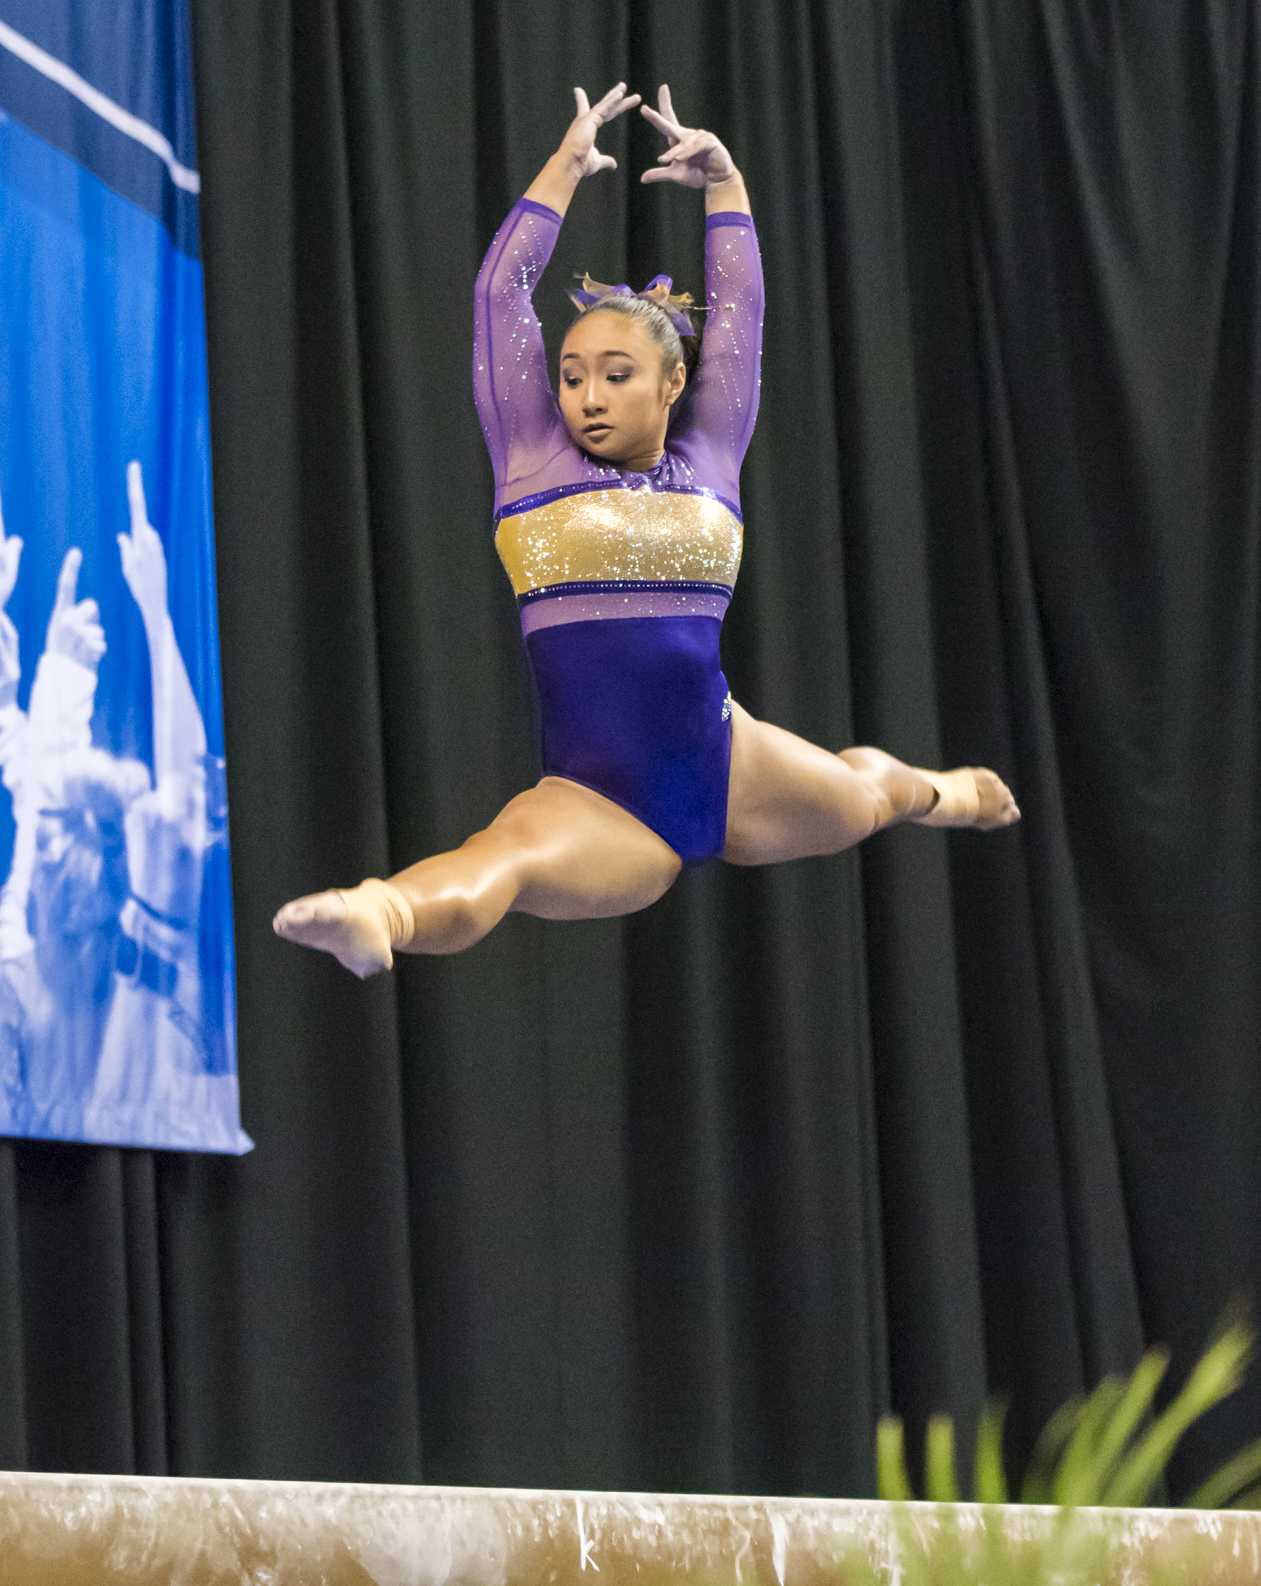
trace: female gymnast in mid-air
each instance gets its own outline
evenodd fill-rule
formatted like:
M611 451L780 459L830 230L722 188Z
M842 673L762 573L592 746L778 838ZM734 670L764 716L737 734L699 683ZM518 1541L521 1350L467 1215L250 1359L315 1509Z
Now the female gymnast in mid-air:
M540 708L543 776L457 849L427 858L390 877L296 899L273 922L281 937L327 951L361 977L392 967L394 952L449 954L471 947L511 911L565 921L641 911L666 893L684 865L715 857L748 866L837 853L898 822L996 829L1020 818L1009 788L989 769L926 772L871 747L830 752L750 715L731 698L720 666L719 634L742 554L739 474L758 408L763 289L758 246L744 181L716 135L678 123L667 86L643 113L669 144L643 182L671 181L705 192L707 321L690 391L680 335L694 335L686 297L673 297L663 275L639 293L586 280L560 354L558 401L549 382L543 340L531 299L579 182L617 163L595 147L599 128L640 102L619 83L593 107L577 88L577 113L560 146L496 232L476 280L473 376L476 404L495 471L496 548L514 588Z

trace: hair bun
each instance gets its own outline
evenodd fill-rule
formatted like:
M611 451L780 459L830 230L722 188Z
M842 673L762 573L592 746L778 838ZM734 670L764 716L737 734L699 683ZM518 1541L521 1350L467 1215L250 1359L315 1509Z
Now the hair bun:
M671 294L672 278L662 274L655 276L642 291L634 292L627 283L611 285L595 281L583 272L581 290L568 289L567 294L572 302L583 311L594 307L611 295L634 297L650 302L664 312L680 336L696 337L697 331L690 317L691 313L705 311L697 308L691 293Z

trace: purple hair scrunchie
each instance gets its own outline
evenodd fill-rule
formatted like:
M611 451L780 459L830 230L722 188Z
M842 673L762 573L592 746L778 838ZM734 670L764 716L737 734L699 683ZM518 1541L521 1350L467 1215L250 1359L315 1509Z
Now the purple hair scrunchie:
M588 275L582 274L582 289L568 289L567 294L574 305L584 310L594 307L611 295L636 297L651 302L664 312L680 336L696 337L697 331L686 311L694 308L694 301L690 293L671 295L672 277L662 274L656 275L642 291L636 292L626 283L611 285L595 281Z

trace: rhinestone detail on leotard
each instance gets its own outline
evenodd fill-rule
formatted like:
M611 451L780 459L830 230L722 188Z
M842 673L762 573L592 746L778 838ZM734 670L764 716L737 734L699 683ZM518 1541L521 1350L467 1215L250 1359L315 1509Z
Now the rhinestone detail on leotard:
M729 508L709 494L640 490L595 490L564 495L532 510L502 517L496 535L496 547L517 596L552 585L591 581L689 581L733 587L742 552L742 525Z

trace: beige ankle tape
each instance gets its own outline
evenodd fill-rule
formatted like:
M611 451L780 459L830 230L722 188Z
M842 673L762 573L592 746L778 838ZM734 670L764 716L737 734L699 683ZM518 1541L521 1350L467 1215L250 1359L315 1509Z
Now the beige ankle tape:
M943 773L917 768L933 785L937 792L937 802L929 812L915 818L916 823L931 827L949 827L970 825L975 822L979 812L980 800L974 776L968 771Z
M388 923L392 948L403 948L410 942L415 931L415 921L412 907L404 895L389 882L371 876L360 883L360 888L376 894L384 908Z

